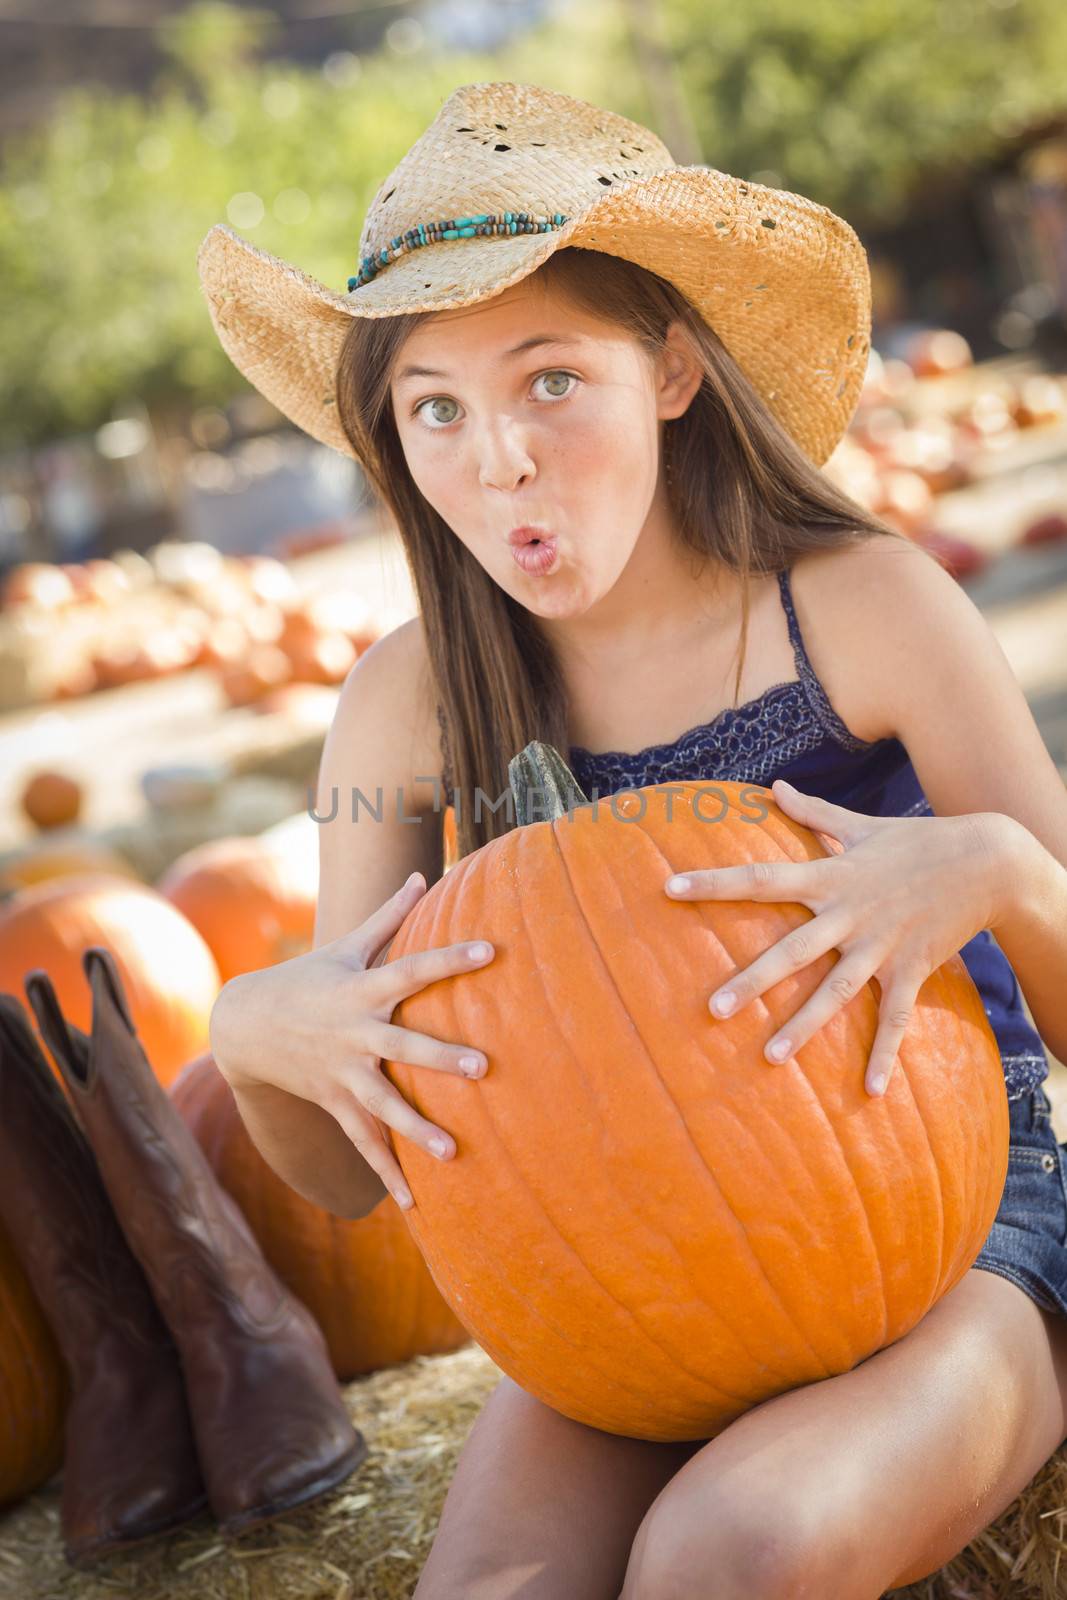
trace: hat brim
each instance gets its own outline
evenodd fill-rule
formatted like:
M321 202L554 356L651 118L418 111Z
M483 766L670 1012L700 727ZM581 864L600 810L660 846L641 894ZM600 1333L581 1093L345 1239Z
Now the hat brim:
M767 187L703 167L677 167L609 189L555 232L437 242L399 256L369 282L348 294L333 291L295 266L257 247L220 222L208 232L197 254L198 273L217 335L228 356L249 381L300 429L346 456L355 456L337 416L334 379L340 347L353 317L378 317L449 309L488 299L532 273L551 253L569 245L622 256L676 284L712 327L783 427L816 465L824 464L843 435L859 398L867 366L870 334L870 276L866 253L854 230L836 214L803 196Z

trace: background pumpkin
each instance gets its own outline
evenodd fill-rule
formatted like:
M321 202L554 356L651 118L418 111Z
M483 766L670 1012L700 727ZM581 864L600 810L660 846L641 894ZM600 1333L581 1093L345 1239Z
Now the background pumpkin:
M77 820L82 809L83 791L80 782L68 774L52 770L43 770L35 773L25 782L19 797L22 811L40 830L53 829L71 824Z
M458 1154L446 1164L387 1130L416 1202L404 1215L445 1297L492 1359L520 1385L567 1415L609 1431L657 1440L711 1438L753 1404L797 1385L845 1371L907 1332L968 1270L992 1226L1007 1171L1008 1109L1000 1055L974 983L957 955L925 981L886 1096L868 1097L863 1077L877 1025L878 989L870 982L782 1067L764 1059L763 1046L835 965L830 951L725 1021L707 1011L711 990L813 914L800 903L671 901L663 889L670 872L757 860L815 860L828 854L821 839L786 816L763 786L721 782L632 791L589 806L555 750L535 743L510 763L520 826L462 859L419 900L391 943L389 958L484 935L497 952L487 968L440 980L403 1000L392 1016L396 1025L485 1050L490 1070L479 1082L388 1060L383 1069L416 1110L454 1135ZM556 799L553 820L524 822L531 785Z
M0 908L0 990L21 995L26 972L43 967L53 984L65 1018L87 1033L91 1027L91 993L81 965L82 952L93 944L109 948L118 964L139 1038L159 1081L167 1086L185 1063L209 1044L208 1018L221 985L215 961L199 933L174 905L148 885L118 876L91 874L46 881L15 892ZM61 1084L63 1080L43 1039L42 1046Z
M110 846L76 830L58 830L56 834L33 840L0 857L0 897L6 897L29 885L51 879L103 872L107 874L137 879L137 873L129 861Z
M195 926L211 950L223 982L239 974L264 968L309 950L313 936L318 884L318 858L299 848L289 849L258 836L237 836L210 840L181 854L162 875L155 887Z
M343 1381L419 1356L453 1351L470 1337L441 1297L393 1199L387 1195L366 1217L346 1220L312 1204L285 1183L263 1159L244 1127L233 1094L209 1052L188 1065L170 1088L171 1097L205 1153L219 1181L238 1203L269 1262L290 1290L311 1310L323 1330L337 1377Z
M0 1508L21 1498L47 1481L62 1465L64 1450L64 1425L70 1398L69 1378L54 1337L4 1227L0 1224Z

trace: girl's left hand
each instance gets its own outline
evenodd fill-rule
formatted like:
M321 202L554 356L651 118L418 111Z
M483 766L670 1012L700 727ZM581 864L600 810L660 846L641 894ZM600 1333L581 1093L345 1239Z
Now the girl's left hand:
M927 977L980 931L994 924L1008 873L1007 847L994 813L909 818L869 816L801 792L779 778L770 791L781 810L796 822L839 841L842 851L812 862L759 862L682 874L689 887L678 890L676 877L667 880L667 892L677 899L734 899L804 903L816 916L794 929L712 995L708 1005L714 1016L733 1016L744 1005L833 948L841 953L831 972L764 1049L771 1062L786 1060L874 976L881 990L879 1020L865 1079L870 1094L884 1093L919 990Z

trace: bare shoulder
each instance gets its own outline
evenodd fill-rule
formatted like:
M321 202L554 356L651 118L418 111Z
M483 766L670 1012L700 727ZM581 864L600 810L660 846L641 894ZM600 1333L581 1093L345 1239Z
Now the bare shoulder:
M343 724L357 720L384 753L389 751L391 769L403 771L405 791L411 795L411 810L419 812L434 809L433 778L440 775L442 758L433 682L421 616L416 615L384 634L358 658L343 687L335 721Z
M855 736L868 741L901 736L895 696L888 692L891 685L904 689L903 679L914 678L923 670L914 645L925 621L960 605L976 609L948 572L922 547L902 537L874 534L846 547L805 553L793 563L790 587L805 648L835 710Z

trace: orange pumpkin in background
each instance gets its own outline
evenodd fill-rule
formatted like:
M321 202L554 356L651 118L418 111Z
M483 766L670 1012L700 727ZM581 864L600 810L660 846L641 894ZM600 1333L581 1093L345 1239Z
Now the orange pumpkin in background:
M42 770L32 775L25 783L20 794L21 811L40 829L45 830L68 825L76 821L82 808L83 792L81 784L68 774L51 770Z
M29 885L48 880L92 873L103 873L139 880L137 872L128 860L111 847L75 830L60 832L30 843L0 857L0 898L6 897Z
M50 1479L62 1464L64 1453L64 1424L70 1399L70 1385L66 1367L48 1322L17 1257L5 1228L0 1224L0 1509L32 1492Z
M535 740L508 766L520 825L464 857L419 899L392 940L387 960L484 935L496 950L487 966L439 980L406 997L393 1012L392 1024L486 1052L490 1069L481 1081L390 1060L382 1068L408 1102L455 1138L456 1155L446 1163L385 1127L416 1203L403 1214L446 1300L490 1357L521 1386L566 1415L606 1431L659 1441L711 1438L764 1398L848 1370L907 1333L971 1266L992 1227L1007 1173L1009 1114L1001 1058L980 997L959 954L923 984L885 1097L869 1097L863 1081L878 1022L879 988L870 981L780 1067L765 1060L764 1045L831 972L837 955L829 951L726 1019L713 1018L706 1000L727 979L813 915L803 903L675 900L664 891L670 873L743 863L818 860L841 849L787 817L764 786L723 781L655 786L588 803L557 751ZM537 791L551 803L536 821L526 799Z
M223 983L239 974L267 967L310 949L314 928L318 881L318 858L303 851L274 848L260 837L233 836L209 841L190 849L176 859L158 880L157 889L195 926L213 953Z
M177 1109L197 1139L220 1182L239 1205L268 1261L291 1291L312 1311L325 1336L336 1375L342 1381L423 1355L453 1351L470 1337L441 1297L395 1202L387 1194L365 1218L342 1219L304 1199L278 1176L260 1154L241 1120L232 1091L208 1052L187 1065L169 1091Z
M60 1006L68 1020L87 1033L91 1028L91 993L80 962L84 950L93 945L107 946L118 964L137 1033L159 1081L167 1086L186 1062L209 1044L208 1022L221 982L214 958L199 933L174 905L148 885L116 876L95 873L46 881L15 892L0 909L0 990L22 996L24 975L33 968L45 969L54 986ZM58 1081L65 1082L52 1062ZM53 1058L42 1040L49 1061Z

